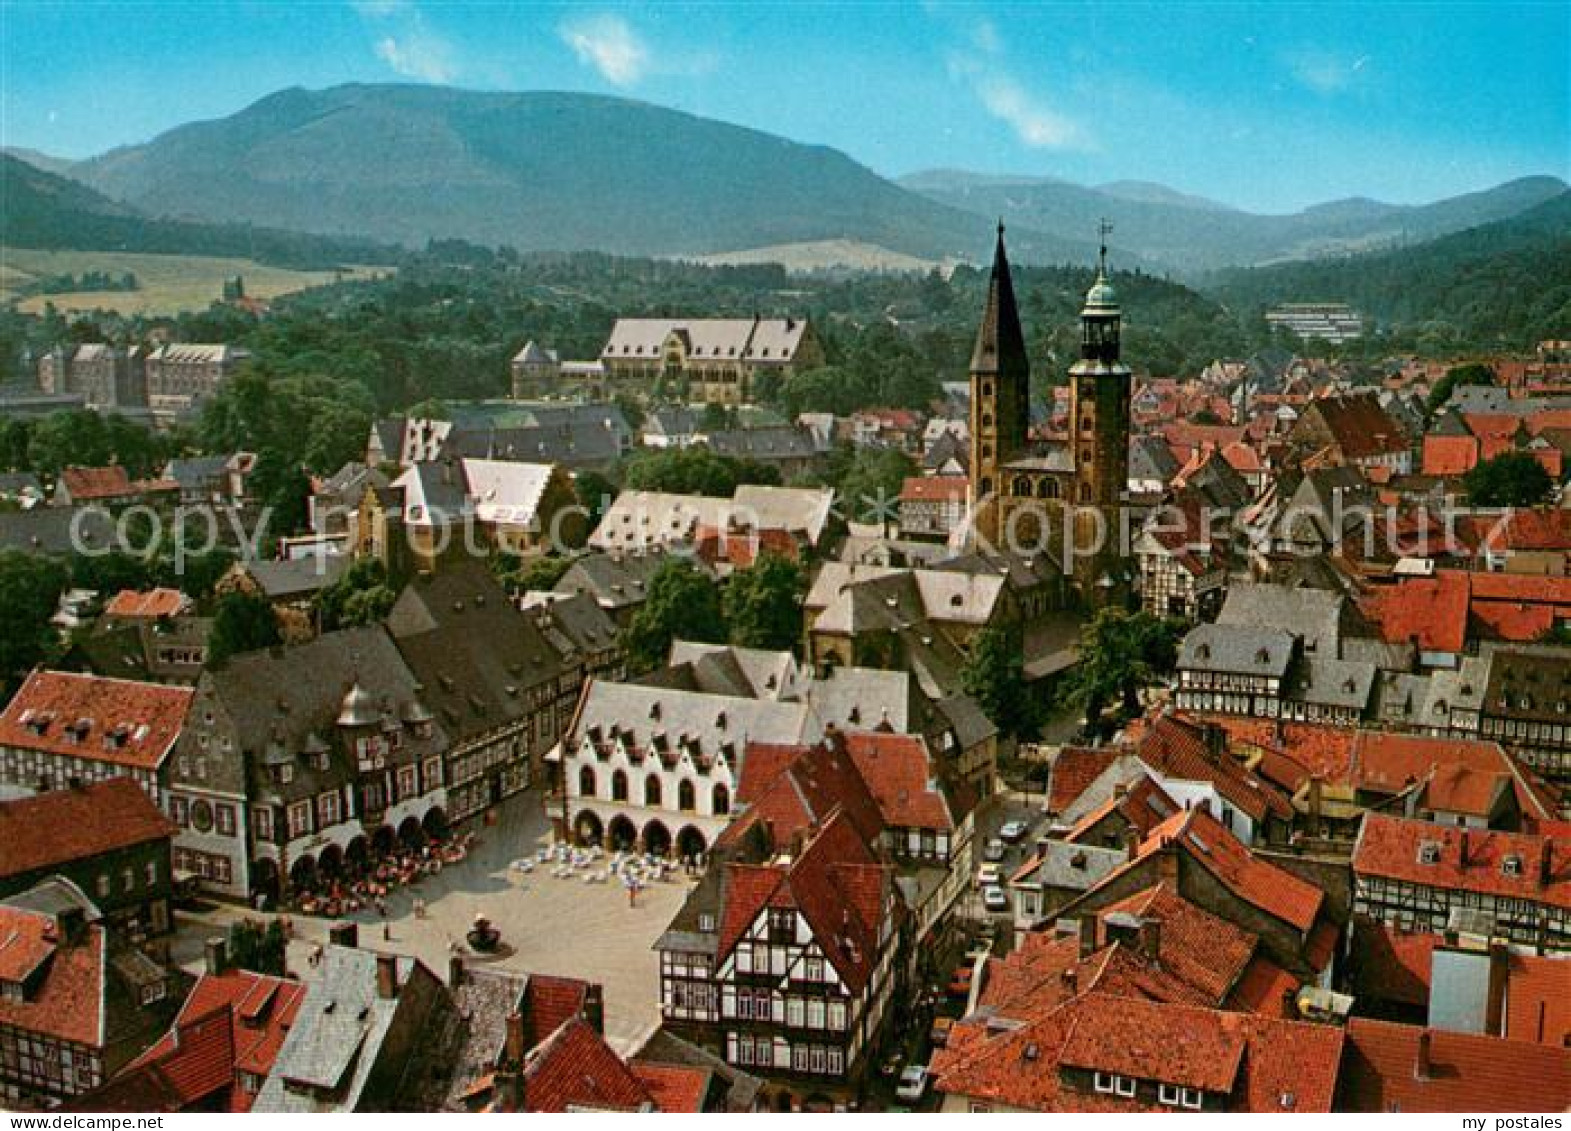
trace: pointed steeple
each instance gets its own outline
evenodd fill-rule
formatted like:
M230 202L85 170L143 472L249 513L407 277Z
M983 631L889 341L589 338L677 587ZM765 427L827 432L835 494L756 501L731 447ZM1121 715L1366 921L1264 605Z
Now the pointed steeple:
M1011 274L1004 243L1004 225L1000 219L986 305L979 328L969 371L975 374L1025 374L1028 370L1028 360L1025 341L1012 284Z

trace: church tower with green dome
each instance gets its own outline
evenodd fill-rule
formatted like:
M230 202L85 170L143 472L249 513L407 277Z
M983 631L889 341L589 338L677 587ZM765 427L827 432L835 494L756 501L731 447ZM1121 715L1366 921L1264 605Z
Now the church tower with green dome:
M1070 368L1069 444L1073 457L1073 533L1076 549L1074 575L1081 597L1094 606L1115 603L1126 597L1133 578L1122 529L1124 496L1127 488L1131 387L1131 371L1120 361L1121 312L1116 291L1107 278L1105 239L1112 226L1103 223L1098 274L1086 296L1081 315L1081 358Z

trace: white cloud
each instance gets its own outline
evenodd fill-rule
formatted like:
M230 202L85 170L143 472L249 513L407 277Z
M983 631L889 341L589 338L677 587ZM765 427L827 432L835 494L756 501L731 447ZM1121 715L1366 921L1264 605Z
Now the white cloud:
M379 40L375 46L376 55L398 74L427 83L444 84L453 81L457 74L447 42L427 32L416 31L397 36L389 35Z
M983 52L992 55L1002 54L1003 44L1002 39L995 24L991 20L983 18L973 30L972 39L976 47Z
M453 82L459 72L456 54L450 42L431 28L413 0L351 0L351 5L376 37L372 45L375 55L397 74L423 82L441 84Z
M975 84L974 89L984 108L991 114L1011 126L1024 144L1035 148L1064 148L1075 144L1079 131L1072 121L1043 104L1008 77L982 77Z
M624 87L636 84L649 72L652 60L648 47L623 17L607 13L568 19L558 28L560 36L582 63L591 66L613 85Z
M412 7L411 0L351 0L351 7L365 19L380 19L410 11Z
M1306 50L1291 54L1285 60L1289 72L1302 85L1319 94L1328 95L1339 93L1351 87L1369 65L1371 57L1366 54L1353 59L1318 50Z
M1077 148L1085 141L1080 128L1072 119L1048 105L1042 98L1031 92L994 62L984 67L963 56L955 55L948 60L951 77L967 84L986 112L1010 126L1023 144L1033 148L1054 149Z

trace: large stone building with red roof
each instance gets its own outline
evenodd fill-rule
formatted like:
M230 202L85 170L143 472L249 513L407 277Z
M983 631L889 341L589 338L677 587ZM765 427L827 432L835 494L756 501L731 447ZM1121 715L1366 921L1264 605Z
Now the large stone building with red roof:
M26 792L67 787L121 777L131 777L162 809L169 755L180 734L192 696L191 689L71 673L41 670L32 672L0 715L0 786Z
M126 942L100 919L88 900L64 881L52 880L0 903L0 1107L25 1110L49 1107L103 1084L140 1054L160 1033L174 1005L166 972Z
M116 778L102 782L0 803L0 897L14 894L56 875L65 878L91 898L106 922L136 942L171 931L174 887L170 844L176 828L129 778Z
M1511 940L1553 950L1571 950L1571 838L1556 830L1540 835L1451 827L1375 813L1366 816L1352 856L1356 912L1398 926L1437 932L1453 929L1452 915L1481 915L1490 919L1490 932Z

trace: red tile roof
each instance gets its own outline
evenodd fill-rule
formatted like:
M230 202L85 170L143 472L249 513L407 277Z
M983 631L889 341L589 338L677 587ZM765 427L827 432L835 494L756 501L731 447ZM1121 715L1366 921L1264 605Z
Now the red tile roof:
M1301 981L1279 966L1263 954L1257 953L1250 960L1224 1004L1224 1008L1270 1017L1290 1020L1297 1019L1296 996L1301 986Z
M904 478L900 495L901 502L916 502L965 503L969 488L969 479L962 476L919 476Z
M785 846L798 834L823 824L833 812L843 812L866 843L871 843L884 831L885 823L879 804L846 747L840 742L824 742L812 747L750 743L744 756L737 799L748 808L720 834L717 844L739 844L752 828L765 826L774 845Z
M133 490L131 481L125 468L119 464L105 467L65 467L60 474L60 482L69 493L73 501L79 502L128 497Z
M1290 820L1294 812L1289 796L1247 769L1225 751L1214 751L1208 741L1205 727L1180 716L1168 714L1152 719L1136 743L1134 751L1145 764L1164 776L1210 782L1224 799L1258 823L1270 815Z
M949 1046L935 1054L933 1063L940 1092L1037 1111L1101 1112L1146 1110L1149 1103L1066 1089L1059 1071L1061 1066L1202 1087L1226 1093L1228 1110L1253 1112L1330 1111L1344 1035L1339 1028L1108 995L1089 993L1043 1012L1018 1028L990 1032L983 1021L965 1021L956 1026Z
M1241 899L1306 933L1314 927L1324 904L1323 891L1255 855L1227 829L1199 808L1179 812L1155 828L1139 848L1135 863L1169 847L1183 851Z
M1534 1043L1562 1049L1571 1048L1571 960L1564 955L1545 956L1510 953L1507 959L1505 1035L1508 1039Z
M626 1112L644 1110L654 1105L649 1089L588 1022L580 1018L563 1025L529 1056L524 1069L524 1109L531 1112L564 1113L577 1108Z
M1423 651L1459 654L1465 650L1470 602L1468 574L1452 571L1440 571L1433 577L1408 579L1393 585L1373 588L1360 602L1361 611L1377 626L1386 641L1399 644L1414 643Z
M711 1071L693 1066L658 1064L635 1060L630 1065L631 1070L649 1093L657 1110L666 1113L700 1113L713 1078Z
M218 975L202 974L194 985L168 1033L133 1062L132 1069L157 1070L186 1108L221 1087L227 1088L226 1109L232 1112L249 1112L254 1097L240 1086L239 1072L263 1078L269 1073L307 992L301 982L232 968ZM194 1042L191 1036L203 1027L211 1027L220 1018L227 1035L221 1051L216 1037L204 1043Z
M570 1019L583 1015L589 995L590 983L577 978L535 974L529 974L520 1007L524 1024L524 1048L533 1048L542 1042Z
M796 537L790 531L776 528L725 532L712 526L700 525L695 536L695 552L698 557L709 564L725 562L738 569L750 568L761 557L768 554L794 561L800 559L800 546Z
M843 735L847 751L876 802L885 826L950 831L956 826L944 797L936 783L932 761L924 741L918 736L876 732L856 732Z
M1479 460L1479 441L1475 436L1467 435L1459 436L1430 434L1423 438L1421 473L1426 476L1438 477L1459 476L1471 470Z
M1443 826L1371 812L1365 816L1351 861L1357 875L1381 877L1439 889L1492 894L1562 908L1571 908L1571 841L1555 837ZM1438 847L1438 857L1435 863L1423 863L1420 848L1428 843ZM1509 856L1517 861L1517 875L1508 875L1503 865Z
M117 778L104 782L63 790L56 790L0 804L0 878L21 876L156 840L172 838L176 830L135 782L128 778Z
M0 979L9 980L8 971L35 970L41 961L47 964L40 982L31 994L21 1001L0 993L0 1025L93 1047L101 1047L105 983L105 933L101 925L87 925L78 941L62 946L55 936L55 921L51 916L0 903Z
M1250 965L1259 937L1199 907L1162 883L1108 906L1097 913L1102 940L1108 939L1108 919L1116 914L1130 915L1159 923L1158 963L1173 975L1199 991L1211 1005L1220 1004Z
M1214 1092L1231 1093L1239 1077L1248 1042L1238 1026L1199 1023L1179 1029L1175 1022L1189 1019L1187 1010L1129 999L1110 998L1100 1001L1097 1008L1073 1026L1059 1054L1060 1066L1111 1073Z
M1352 924L1349 967L1354 979L1354 989L1359 997L1427 1008L1430 993L1432 957L1435 948L1443 941L1442 936L1428 932L1406 930L1365 916L1356 916Z
M130 619L142 618L153 619L177 616L189 606L189 600L180 590L165 588L155 588L145 592L127 589L119 591L108 603L103 614L107 617Z
M1535 820L1550 819L1554 814L1516 762L1497 742L1368 731L1357 731L1347 781L1364 791L1394 795L1413 785L1427 780L1427 802L1432 809L1488 815L1501 787L1514 791L1521 812Z
M1148 774L1140 773L1121 796L1117 792L1102 805L1086 814L1063 838L1067 841L1080 843L1098 824L1115 811L1143 838L1158 824L1181 808Z
M1400 453L1409 450L1410 445L1404 432L1380 404L1378 397L1365 393L1325 397L1315 400L1304 411L1304 416L1317 414L1345 459L1356 460Z
M1310 773L1316 773L1328 780L1345 780L1352 758L1356 732L1348 729L1311 724L1199 713L1177 716L1219 726L1228 732L1230 749L1235 753L1249 753L1249 748L1283 754ZM1259 770L1263 776L1269 776L1263 763Z
M1449 1112L1468 1111L1519 1112L1563 1111L1571 1104L1571 1057L1566 1050L1486 1036L1429 1029L1354 1016L1347 1024L1338 1107L1351 1112ZM1421 1051L1427 1039L1427 1067L1421 1067Z
M0 746L44 752L141 769L157 769L180 733L185 715L194 693L192 689L54 671L33 671L0 715ZM87 723L85 730L75 730L79 722Z
M1053 814L1063 813L1083 794L1086 788L1111 765L1118 753L1110 748L1087 748L1063 746L1051 764L1046 811Z
M1536 508L1517 508L1500 516L1483 516L1473 519L1473 527L1480 535L1480 544L1496 551L1571 550L1571 513L1559 507L1540 507Z
M829 961L854 993L864 987L878 958L879 940L887 911L891 879L890 869L878 863L862 836L842 810L836 809L790 862L764 865L727 864L722 884L717 961L724 961L765 908L793 908L801 913Z

